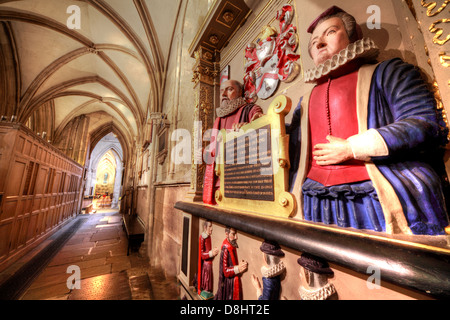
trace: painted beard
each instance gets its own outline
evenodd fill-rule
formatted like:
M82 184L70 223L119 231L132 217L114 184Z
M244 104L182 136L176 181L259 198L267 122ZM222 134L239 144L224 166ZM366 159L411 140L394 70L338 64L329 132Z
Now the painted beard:
M232 240L230 240L228 239L229 242L233 247L238 248L239 248L237 242L237 240L236 239Z
M232 113L238 109L238 108L246 103L245 99L242 97L238 97L238 98L231 100L223 100L221 103L220 108L217 108L216 111L217 116L221 118L226 116Z

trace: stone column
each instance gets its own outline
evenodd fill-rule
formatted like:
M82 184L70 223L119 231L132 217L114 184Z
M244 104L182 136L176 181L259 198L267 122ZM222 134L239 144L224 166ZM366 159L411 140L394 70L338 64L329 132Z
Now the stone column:
M121 160L116 155L116 163L115 178L113 196L111 207L112 208L118 208L119 198L121 194L122 190L121 181L122 180L123 164Z
M165 114L158 112L152 112L149 114L148 123L152 125L149 131L149 141L151 141L149 148L149 158L150 163L148 173L147 171L148 178L147 197L149 206L148 209L148 216L145 222L146 226L145 237L139 251L141 255L147 255L150 259L150 263L153 263L152 257L152 253L155 252L153 246L154 232L155 200L155 187L154 185L156 178L158 164L157 159L158 142L157 135L159 126L163 120Z

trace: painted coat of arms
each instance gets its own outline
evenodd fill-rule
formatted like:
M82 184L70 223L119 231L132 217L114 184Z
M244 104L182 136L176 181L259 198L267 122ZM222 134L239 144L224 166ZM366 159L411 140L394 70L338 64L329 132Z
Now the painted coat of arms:
M295 53L298 46L297 28L291 24L294 15L294 11L292 5L285 5L276 13L276 18L279 22L280 30L279 34L274 27L269 26L265 26L262 31L261 36L256 43L248 44L245 50L245 73L244 78L245 96L247 100L255 102L259 98L265 100L272 96L277 89L280 81L285 82L292 82L300 72L300 65L296 62L301 55Z

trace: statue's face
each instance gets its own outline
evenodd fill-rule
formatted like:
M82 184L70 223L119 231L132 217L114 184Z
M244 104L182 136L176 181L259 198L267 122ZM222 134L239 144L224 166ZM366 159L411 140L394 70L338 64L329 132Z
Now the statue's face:
M206 226L205 232L210 236L212 235L213 227L211 222L208 222Z
M310 272L306 269L302 267L300 267L300 269L299 276L302 284L305 288L309 288L310 282Z
M231 101L235 99L240 97L241 93L238 86L232 81L234 80L226 80L221 86L220 93L221 99L221 103L225 101Z
M312 58L316 66L320 65L348 46L350 42L342 20L336 16L320 23L315 29L312 34L309 46L309 50Z
M230 232L228 234L228 239L230 242L233 241L237 241L238 237L237 232L235 229L230 229Z

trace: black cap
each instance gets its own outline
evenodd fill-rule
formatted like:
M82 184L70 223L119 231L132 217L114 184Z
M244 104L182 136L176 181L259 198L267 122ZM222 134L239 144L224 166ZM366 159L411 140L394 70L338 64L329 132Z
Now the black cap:
M303 253L299 259L297 260L298 264L305 268L306 269L315 273L322 274L327 274L331 275L335 273L329 268L329 267L328 263L324 260L320 258L307 253Z
M273 241L264 241L259 249L263 252L267 254L280 257L284 257L285 255L278 243Z

